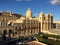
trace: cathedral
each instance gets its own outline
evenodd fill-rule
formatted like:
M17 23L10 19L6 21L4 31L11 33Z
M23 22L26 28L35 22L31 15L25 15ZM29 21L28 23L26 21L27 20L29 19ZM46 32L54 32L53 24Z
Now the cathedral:
M10 12L0 12L0 36L5 35L7 36L5 37L12 37L25 36L31 35L35 34L39 32L43 32L45 30L51 30L53 27L53 16L49 13L45 15L43 14L45 13L41 12L40 13L38 17L32 17L32 12L29 7L28 10L26 12L25 16L20 15L22 14L17 14Z

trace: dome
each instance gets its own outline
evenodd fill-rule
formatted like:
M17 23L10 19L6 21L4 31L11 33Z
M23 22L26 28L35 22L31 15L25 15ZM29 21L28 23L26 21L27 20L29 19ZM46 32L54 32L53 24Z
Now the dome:
M32 13L30 9L29 7L26 13L26 17L29 17L27 18L32 17Z
M39 15L39 17L44 17L44 13L42 11Z
M51 16L52 16L51 12L50 15Z
M31 12L30 8L28 8L27 12Z

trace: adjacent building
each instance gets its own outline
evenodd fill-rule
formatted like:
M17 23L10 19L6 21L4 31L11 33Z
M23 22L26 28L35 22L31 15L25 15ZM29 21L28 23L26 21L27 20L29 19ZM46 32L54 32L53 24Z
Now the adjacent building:
M55 29L60 29L60 22L58 21L54 21L53 24L54 22L53 27Z

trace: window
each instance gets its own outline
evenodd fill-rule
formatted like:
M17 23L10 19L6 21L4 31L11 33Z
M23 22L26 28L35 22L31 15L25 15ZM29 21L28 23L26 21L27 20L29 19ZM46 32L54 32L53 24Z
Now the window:
M21 30L21 27L18 26L14 29L18 30Z
M7 22L3 21L2 20L1 26L7 26Z
M14 32L11 30L9 30L10 35L12 33Z
M45 16L44 19L45 21Z

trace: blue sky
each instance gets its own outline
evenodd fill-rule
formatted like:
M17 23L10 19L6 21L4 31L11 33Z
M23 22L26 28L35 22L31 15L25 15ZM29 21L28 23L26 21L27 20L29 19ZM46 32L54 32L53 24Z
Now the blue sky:
M60 22L60 0L0 0L0 11L4 11L11 10L12 12L20 14L25 15L27 9L30 8L33 14L33 16L39 15L39 14L42 10L44 13L45 14L50 13L54 16L54 20L59 20Z

